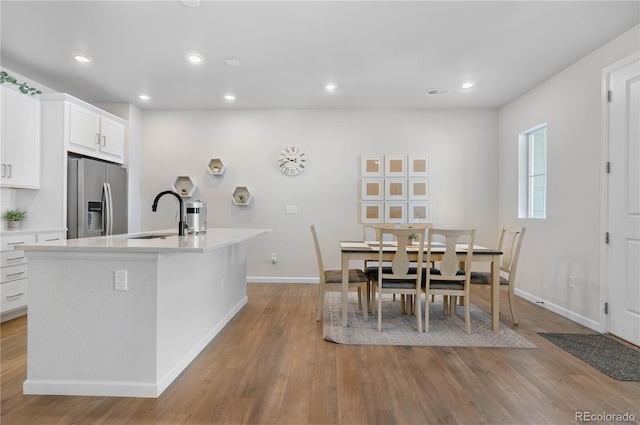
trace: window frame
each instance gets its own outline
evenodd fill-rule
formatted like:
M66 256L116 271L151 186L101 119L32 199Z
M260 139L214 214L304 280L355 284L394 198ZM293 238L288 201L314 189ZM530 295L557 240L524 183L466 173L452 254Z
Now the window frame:
M548 159L547 151L548 133L548 123L544 123L519 133L519 180L518 203L519 218L541 219L545 219L547 214L547 203ZM544 136L542 140L542 153L543 157L541 163L536 164L535 160L540 161L540 158L536 158L535 146L536 142L535 137L542 131ZM535 196L540 192L535 188L536 180L542 176L541 199ZM540 165L542 165L543 171L539 170Z

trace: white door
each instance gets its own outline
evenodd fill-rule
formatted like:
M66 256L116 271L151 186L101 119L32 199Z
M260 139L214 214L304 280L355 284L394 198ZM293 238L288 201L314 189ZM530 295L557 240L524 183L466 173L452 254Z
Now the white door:
M611 98L609 105L609 153L610 171L608 175L609 212L608 217L609 240L608 257L608 289L609 317L607 321L607 332L640 346L640 61L637 57L633 62L610 74L609 87Z

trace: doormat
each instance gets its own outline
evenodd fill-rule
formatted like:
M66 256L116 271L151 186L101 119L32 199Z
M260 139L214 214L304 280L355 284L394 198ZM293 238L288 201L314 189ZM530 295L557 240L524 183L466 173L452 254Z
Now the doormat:
M622 381L640 381L640 352L602 334L577 334L555 333L538 333L543 337L588 364L613 378Z

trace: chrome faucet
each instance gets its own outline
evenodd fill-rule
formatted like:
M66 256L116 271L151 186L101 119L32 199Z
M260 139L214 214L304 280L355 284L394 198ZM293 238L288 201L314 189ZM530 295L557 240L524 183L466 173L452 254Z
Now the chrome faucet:
M165 194L169 194L173 195L178 199L179 203L180 212L178 234L180 236L184 236L184 217L185 219L184 203L180 195L173 191L169 190L159 193L155 198L152 207L152 212L156 212L159 199Z

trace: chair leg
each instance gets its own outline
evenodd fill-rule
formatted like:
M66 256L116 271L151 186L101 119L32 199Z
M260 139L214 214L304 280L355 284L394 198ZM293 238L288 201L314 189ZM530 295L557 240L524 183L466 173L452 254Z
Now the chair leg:
M362 309L362 294L361 287L359 287L357 288L358 296L358 308L361 309Z
M470 335L470 303L469 296L465 296L464 299L464 305L465 325L465 332Z
M449 306L449 315L452 317L456 316L455 315L455 311L457 303L457 296L452 296L450 297Z
M316 309L316 314L315 321L319 321L322 320L325 294L325 287L324 283L320 282L319 285L318 291L318 295Z
M415 315L417 319L418 332L422 333L422 324L421 309L420 302L421 304L420 296L420 292L412 297L414 301L413 305L414 305L413 309L415 313Z
M363 298L364 300L364 308L362 308L363 312L363 315L365 322L368 318L369 301L368 288L368 283L363 283L362 286L362 290L367 292ZM357 289L360 291L360 288Z
M514 324L515 325L519 325L518 320L515 313L514 304L515 300L515 296L514 292L512 288L509 288L508 295L508 299L510 310Z
M427 332L429 331L429 304L428 295L425 294L425 303L424 322L424 331Z
M382 324L382 299L380 287L378 286L377 300L377 304L378 308L377 307L378 325L378 331L381 332Z

